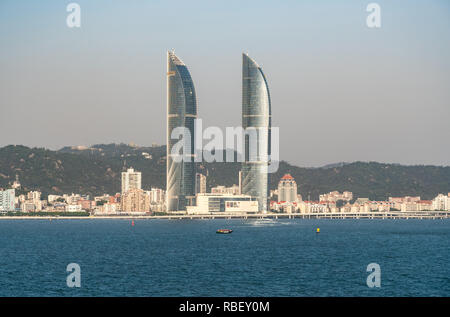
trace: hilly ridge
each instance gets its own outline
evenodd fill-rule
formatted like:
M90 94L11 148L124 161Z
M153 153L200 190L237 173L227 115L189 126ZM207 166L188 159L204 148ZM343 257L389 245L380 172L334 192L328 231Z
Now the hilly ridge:
M153 187L165 188L166 154L165 146L142 147L123 144L99 144L88 148L72 147L65 147L57 151L40 148L31 148L19 145L12 145L0 148L0 187L6 187L13 182L17 173L25 191L32 190L41 190L44 196L48 194L75 193L97 195L106 193L113 194L120 191L121 173L128 166L142 172L142 186L146 189ZM270 175L270 188L275 189L280 178L286 173L290 173L298 183L299 193L306 199L318 199L319 194L334 190L345 191L352 191L356 197L367 197L377 200L383 200L391 196L417 195L425 199L431 199L439 193L446 193L450 191L450 166L428 166L420 165L410 166L372 162L360 162L331 164L321 168L303 168L281 161L277 172ZM238 183L238 173L241 163L198 163L198 170L207 175L207 188L218 185L230 186Z

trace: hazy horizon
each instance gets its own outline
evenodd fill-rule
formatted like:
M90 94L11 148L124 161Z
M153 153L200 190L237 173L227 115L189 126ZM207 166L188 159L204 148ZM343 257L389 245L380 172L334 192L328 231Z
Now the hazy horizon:
M241 124L241 54L246 51L262 68L267 78L272 101L273 127L280 127L280 159L300 167L317 167L340 162L370 161L408 165L450 166L448 139L450 135L450 3L444 0L399 2L386 1L304 1L238 1L216 2L194 1L150 2L128 1L74 1L81 5L81 28L68 29L66 6L73 1L61 2L50 1L22 2L5 0L0 2L0 35L2 42L0 53L0 147L13 144L57 150L65 146L121 143L147 146L166 143L166 51L173 48L189 69L196 89L199 117L203 119L205 126L234 127ZM371 29L366 26L366 5L375 2L381 6L381 29Z

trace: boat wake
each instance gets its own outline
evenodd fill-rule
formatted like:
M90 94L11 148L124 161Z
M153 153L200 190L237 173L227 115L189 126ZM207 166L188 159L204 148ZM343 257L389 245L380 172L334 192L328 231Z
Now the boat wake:
M276 220L272 219L264 218L263 219L259 219L253 220L248 221L247 224L251 226L259 227L276 226L289 224L289 223Z

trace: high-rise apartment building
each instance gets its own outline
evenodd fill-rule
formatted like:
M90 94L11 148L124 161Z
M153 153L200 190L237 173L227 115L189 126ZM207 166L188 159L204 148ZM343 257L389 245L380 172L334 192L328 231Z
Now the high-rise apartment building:
M15 190L13 189L8 189L6 190L0 190L0 211L14 211L15 209Z
M132 168L129 168L126 172L122 172L122 183L121 181L122 189L122 195L128 191L132 189L141 189L141 172L136 171Z
M165 192L163 189L157 188L151 188L151 190L149 192L150 198L150 202L153 204L161 204L165 202Z
M146 192L144 190L140 189L133 188L133 189L128 190L125 194L121 196L121 210L124 212L150 212L150 195Z

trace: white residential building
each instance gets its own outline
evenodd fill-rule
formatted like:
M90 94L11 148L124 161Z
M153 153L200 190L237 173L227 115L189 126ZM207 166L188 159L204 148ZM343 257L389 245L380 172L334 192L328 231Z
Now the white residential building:
M129 168L126 172L122 172L122 183L121 181L122 189L122 195L127 192L131 189L141 189L141 172L136 171L135 172L133 168Z
M0 191L0 211L14 211L15 209L15 190L13 189L6 189L8 190Z
M438 194L432 201L432 209L435 210L446 210L446 211L450 210L450 192L449 195L445 196L444 194Z
M344 191L343 193L339 193L338 191L333 191L327 194L320 195L319 198L320 201L333 201L335 202L339 200L348 201L352 200L353 198L353 193L348 191Z
M161 204L165 202L165 190L158 188L153 188L148 192L150 196L150 203L153 204Z

